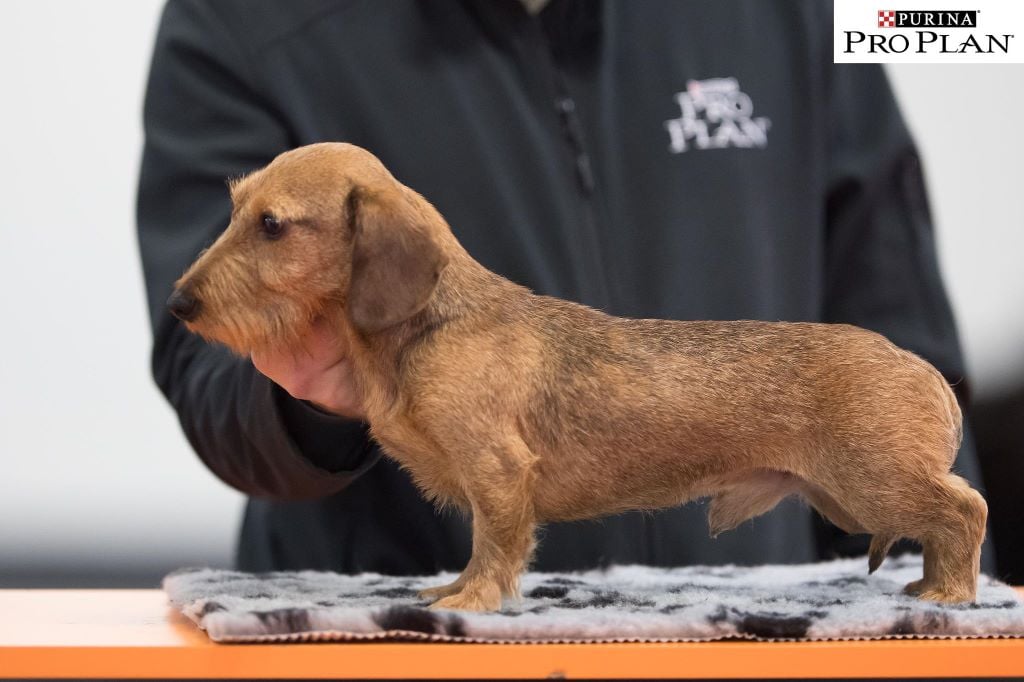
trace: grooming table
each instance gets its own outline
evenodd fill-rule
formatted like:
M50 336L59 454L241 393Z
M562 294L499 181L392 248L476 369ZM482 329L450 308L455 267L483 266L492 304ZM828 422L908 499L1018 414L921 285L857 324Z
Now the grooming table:
M851 642L720 642L664 644L471 644L430 643L216 644L168 604L166 595L160 590L0 590L0 678L233 678L237 679L338 678L546 678L674 678L983 677L1024 676L1024 639L859 641Z

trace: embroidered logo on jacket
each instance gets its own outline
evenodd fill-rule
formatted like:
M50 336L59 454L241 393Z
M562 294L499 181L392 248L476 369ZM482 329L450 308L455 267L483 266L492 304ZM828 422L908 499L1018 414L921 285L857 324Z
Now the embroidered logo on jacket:
M667 120L664 125L670 136L669 150L673 153L682 153L690 150L717 149L732 147L747 148L762 148L767 146L767 134L772 122L766 117L753 115L754 108L751 98L740 90L738 80L732 77L688 81L686 90L675 94L681 113L679 117Z

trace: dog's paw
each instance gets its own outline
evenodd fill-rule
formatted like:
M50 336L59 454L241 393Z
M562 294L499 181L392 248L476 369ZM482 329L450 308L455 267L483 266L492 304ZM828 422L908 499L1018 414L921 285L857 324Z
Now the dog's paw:
M907 584L903 589L904 594L912 596L919 596L926 588L924 579L918 579L920 580L913 581Z
M917 595L919 599L941 603L945 603L952 604L970 602L975 601L975 596L972 592L964 590L954 589L930 588L922 591Z
M971 589L948 588L927 583L922 579L910 583L905 586L903 592L908 595L915 596L919 599L941 603L960 603L974 601L975 595Z
M461 585L457 581L447 584L428 588L421 590L418 594L419 598L424 600L433 601L456 593L461 589Z
M463 591L444 597L429 606L431 610L456 610L482 612L498 611L501 607L501 597L497 590L472 590L464 589Z

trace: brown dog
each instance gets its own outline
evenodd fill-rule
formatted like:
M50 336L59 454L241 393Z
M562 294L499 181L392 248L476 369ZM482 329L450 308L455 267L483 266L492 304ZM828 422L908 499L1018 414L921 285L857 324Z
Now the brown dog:
M458 243L444 220L426 200L394 179L373 155L350 144L318 144L290 151L232 185L234 207L229 228L180 279L170 304L190 329L246 355L259 348L288 347L319 317L326 316L349 342L360 392L374 439L408 471L428 498L473 514L473 558L456 582L424 592L440 608L492 610L518 591L518 578L530 558L537 524L679 505L695 498L710 497L709 526L714 535L770 510L787 495L798 494L847 533L872 533L870 569L878 567L895 538L910 537L924 544L924 577L906 588L925 599L956 603L974 598L987 511L983 498L949 470L961 438L961 415L951 390L934 367L875 333L847 325L752 322L686 322L616 318L568 301L539 296L481 267Z

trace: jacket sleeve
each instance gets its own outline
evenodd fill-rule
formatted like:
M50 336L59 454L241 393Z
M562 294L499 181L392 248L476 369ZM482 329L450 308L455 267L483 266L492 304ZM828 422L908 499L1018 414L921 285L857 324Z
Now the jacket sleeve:
M138 193L137 224L154 339L152 366L155 380L178 414L184 432L204 463L223 481L246 494L279 498L307 498L336 493L373 464L379 455L363 423L325 415L290 396L257 371L250 362L191 334L167 312L164 303L176 280L203 248L209 246L229 222L230 204L224 179L255 169L293 145L285 122L261 96L244 53L215 13L215 3L172 1L165 8L158 32L144 105L145 144Z
M898 345L916 353L932 363L952 385L963 408L968 395L965 368L952 311L940 275L935 239L919 156L898 109L883 69L876 65L836 65L831 67L829 100L830 130L826 207L827 214L825 321L855 324L879 332ZM970 428L965 422L965 438L953 470L968 478L975 487L982 487Z

